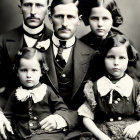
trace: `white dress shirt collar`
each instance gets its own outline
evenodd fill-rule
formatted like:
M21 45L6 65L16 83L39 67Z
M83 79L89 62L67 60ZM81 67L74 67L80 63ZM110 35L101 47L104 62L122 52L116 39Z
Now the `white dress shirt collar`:
M70 46L74 45L75 41L75 36L73 36L69 39L67 40L63 40L61 41L66 41L66 47L72 47ZM53 33L52 40L54 44L54 45L59 46L60 45L59 40L61 39L58 39Z
M44 25L44 21L39 27L36 28L32 28L34 29L28 27L28 25L27 27L23 21L23 28L27 33L32 34L36 34L40 33L43 29L45 24Z

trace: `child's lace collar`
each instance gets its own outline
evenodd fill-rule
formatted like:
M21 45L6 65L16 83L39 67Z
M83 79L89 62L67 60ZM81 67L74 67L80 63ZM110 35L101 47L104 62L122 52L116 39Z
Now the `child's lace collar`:
M15 94L17 99L18 100L22 102L26 101L29 97L32 97L34 103L40 102L44 97L46 93L47 89L47 85L45 84L41 84L40 86L30 90L24 89L23 88L21 85L18 89L17 87Z

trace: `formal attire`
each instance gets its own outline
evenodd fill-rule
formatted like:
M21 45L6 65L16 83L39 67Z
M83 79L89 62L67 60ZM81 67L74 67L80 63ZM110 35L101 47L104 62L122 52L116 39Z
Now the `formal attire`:
M119 31L119 30L112 28L111 31L110 31L105 39L101 39L96 37L93 33L94 32L90 32L84 36L80 38L80 40L92 48L97 52L101 52L100 51L102 48L101 47L108 38L113 37L113 36L118 34L122 35L124 34ZM128 74L133 78L138 81L140 81L140 60L138 60L135 64L129 65L127 71ZM103 76L104 72L103 74L102 68L99 67L98 70L98 76L99 74L98 78L99 77ZM133 46L133 50L136 54L138 58L139 59L140 55L139 57L139 54L135 48ZM97 62L97 66L99 64L98 60Z
M18 51L23 47L34 47L38 41L46 40L47 39L51 36L52 32L44 24L39 27L36 29L29 29L24 23L23 25L4 34L0 36L0 80L0 87L4 86L8 87L9 90L5 92L8 93L10 93L15 87L17 79L14 78L16 77L13 77L13 72L12 70L15 56ZM3 101L1 101L1 105L3 108L4 104ZM4 91L4 96L10 96L7 94L6 95ZM36 38L33 35L39 36ZM2 93L0 96L3 96ZM7 98L9 97L5 97L3 98Z
M59 46L59 40L53 35L52 39L51 40L50 47L45 51L47 63L48 63L48 66L50 69L51 70L47 72L47 75L51 84L52 84L52 87L58 92L70 109L72 109L76 110L83 101L83 91L82 83L88 79L91 75L90 75L92 70L94 70L94 69L93 59L95 54L94 50L84 44L80 41L74 37L73 37L67 41L66 45L67 49L64 50L63 54L65 58L66 64L64 68L63 68L59 65L58 64L56 59L55 58L57 54L57 49L59 49L55 46ZM93 69L91 67L92 65Z
M57 59L58 51L60 44L60 40L53 34L52 38L50 40L50 44L49 48L45 51L45 55L48 66L50 70L47 73L47 78L43 79L47 81L44 81L46 84L49 80L49 83L54 90L55 91L62 97L64 101L71 111L71 125L72 125L74 129L72 130L76 129L76 126L78 126L79 120L77 112L77 108L83 103L84 99L83 89L84 83L91 75L91 74L94 70L94 66L93 61L95 53L93 49L87 46L80 41L74 36L71 38L67 40L65 40L65 48L63 49L62 56L66 63L64 67L63 67L59 64ZM77 131L72 131L72 132L68 134L66 139L70 139L81 134L81 132L78 128Z
M24 139L31 140L29 139L37 140L41 140L39 139L46 140L63 140L64 137L66 133L66 126L69 128L71 124L69 117L70 112L69 112L67 107L64 103L62 98L59 95L55 94L51 88L45 84L43 84L39 83L37 86L31 89L27 89L21 86L14 90L13 92L10 96L5 108L4 112L5 116L9 119L13 128L15 134L17 138L17 140L22 139L26 140ZM56 123L56 129L50 132L40 128L39 122L45 118L51 115L52 117ZM66 120L63 123L63 119Z
M123 132L127 125L133 124L134 123L140 120L140 87L139 83L130 77L130 76L126 74L120 79L119 79L113 83L114 81L111 80L108 76L104 76L102 77L93 84L94 98L92 98L93 105L89 104L89 103L88 99L83 105L82 104L78 110L78 112L80 116L84 116L91 119L96 123L100 130L104 132L107 135L113 140L130 139L124 137ZM139 134L138 136L136 136L135 140L139 140L140 136Z

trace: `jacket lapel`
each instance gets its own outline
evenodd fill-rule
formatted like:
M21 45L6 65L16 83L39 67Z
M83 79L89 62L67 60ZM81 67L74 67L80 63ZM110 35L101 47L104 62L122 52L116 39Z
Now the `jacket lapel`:
M74 49L74 76L73 91L71 101L72 99L73 98L80 87L86 75L88 70L91 57L91 53L92 55L91 50L92 49L88 49L88 47L81 42L82 41L76 40L76 43ZM53 46L53 44L51 40L50 46L46 51L46 58L49 69L49 72L48 70L47 75L51 83L56 90L58 92L59 92L58 87L57 77L56 72L54 61Z
M51 83L56 90L58 92L59 92L58 89L58 85L56 71L54 61L53 46L53 44L51 40L49 48L46 50L45 55L46 53L46 58L49 69L49 72L48 70L47 75Z
M13 63L14 59L14 58L19 49L21 49L23 44L23 35L22 31L23 33L22 28L21 26L20 28L18 28L14 31L8 34L5 41L6 41L7 51L9 55L11 60L12 60Z
M89 48L81 42L82 41L77 40L75 45L74 52L74 78L73 93L72 98L74 97L81 85L86 75L88 70L91 57L91 49L87 49Z

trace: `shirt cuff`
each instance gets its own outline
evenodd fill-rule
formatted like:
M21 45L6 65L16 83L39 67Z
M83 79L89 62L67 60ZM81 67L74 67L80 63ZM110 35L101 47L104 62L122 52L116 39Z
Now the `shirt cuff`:
M54 115L53 116L56 122L57 126L56 130L57 129L61 129L67 127L67 124L63 117L59 116L61 115L56 114Z

